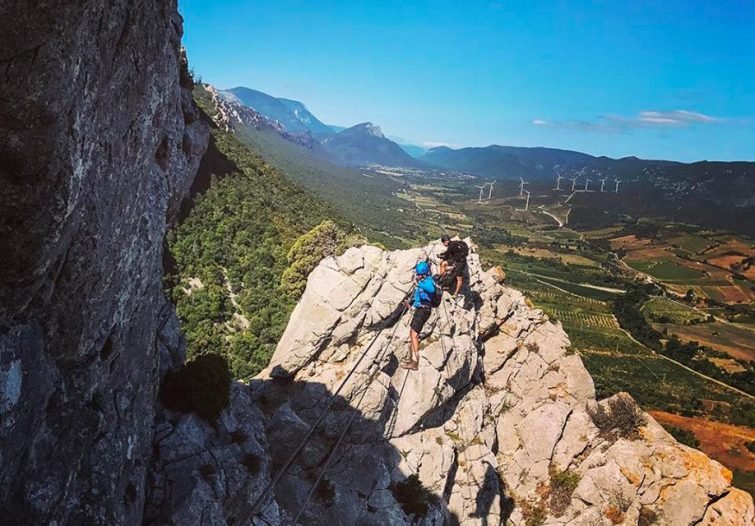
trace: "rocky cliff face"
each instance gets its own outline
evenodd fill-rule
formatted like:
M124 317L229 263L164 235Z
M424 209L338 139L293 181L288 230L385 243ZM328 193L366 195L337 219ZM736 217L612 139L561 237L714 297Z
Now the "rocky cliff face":
M212 107L216 112L209 117L216 125L227 131L232 131L246 128L251 129L272 131L284 139L307 148L312 149L316 141L309 131L298 133L289 133L281 122L267 118L252 108L243 104L234 94L228 91L220 91L210 85L203 85L202 87L210 98Z
M145 475L152 451L154 403L158 381L159 353L165 341L177 338L172 310L162 295L162 238L191 181L208 139L206 125L200 123L187 85L179 86L179 60L182 23L174 1L118 0L89 0L85 2L4 2L0 8L0 262L0 506L5 524L138 524L142 518Z
M251 383L253 397L263 411L274 472L290 457L332 399L332 406L274 490L282 524L292 524L323 467L329 467L299 519L300 524L462 524L569 525L655 524L678 525L709 524L750 525L754 516L751 496L731 487L731 472L703 454L678 443L624 393L596 403L593 383L578 355L570 351L568 335L541 312L530 307L522 294L497 282L495 271L483 272L476 254L470 255L470 290L463 308L447 296L426 325L418 372L399 369L397 359L406 354L409 314L394 324L389 315L411 288L411 271L416 261L441 251L441 246L387 253L373 247L352 248L341 257L325 259L310 276L304 296L294 312L269 368ZM422 488L405 481L417 474Z

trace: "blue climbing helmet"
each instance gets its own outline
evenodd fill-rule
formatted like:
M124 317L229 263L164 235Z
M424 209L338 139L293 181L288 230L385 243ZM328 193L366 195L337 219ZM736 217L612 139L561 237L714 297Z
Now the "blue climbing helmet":
M416 274L421 276L428 275L430 272L430 267L428 263L424 261L422 261L416 264L415 270Z

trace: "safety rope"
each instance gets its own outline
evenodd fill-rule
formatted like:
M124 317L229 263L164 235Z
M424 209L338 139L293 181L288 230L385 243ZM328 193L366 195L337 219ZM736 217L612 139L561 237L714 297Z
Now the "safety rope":
M337 397L350 379L364 358L378 339L386 327L384 326L380 328L375 336L359 357L349 372L336 390L330 397L325 407L318 417L315 422L304 435L303 439L276 474L268 483L255 501L250 511L242 522L249 520L255 513L259 512L265 498L276 486L279 481L308 442L321 422L324 420L334 403ZM408 309L405 307L395 325L391 340L395 333L403 316ZM402 304L411 294L410 290L402 300Z
M469 462L468 457L466 452L469 446L470 438L465 446L462 442L463 449L461 451L464 458L467 483L468 491L468 500L473 500L472 489L472 485L470 481L470 473L474 481L475 484L479 489L480 485L473 473L471 464ZM459 414L458 423L461 438L466 435L462 422L462 418ZM446 352L442 330L441 331L440 340L443 353L445 358ZM447 321L448 323L449 317L445 300L443 306ZM448 387L453 388L448 382L447 378L441 375L441 377ZM454 336L452 332L451 335L452 345L454 342ZM438 396L437 395L434 390L434 396Z
M469 439L466 445L462 444L463 448L461 451L465 463L468 494L468 500L473 500L472 489L472 485L470 479L470 474L474 480L475 484L479 489L480 485L473 473L471 463L470 465L466 451L469 445ZM443 331L439 324L441 348L445 359L446 357L446 350ZM450 328L450 317L447 310L446 301L442 302L446 320ZM462 422L461 415L458 420L458 424L461 437L466 435ZM430 254L433 258L430 263L437 265L434 256L434 246L432 246ZM453 390L453 388L449 383L447 378L441 375L441 377L447 386ZM452 343L454 343L454 333L449 330ZM435 390L433 390L433 396L440 398Z
M306 509L311 499L325 475L336 452L346 435L351 425L359 412L359 408L377 374L380 370L380 365L390 347L400 323L400 318L399 318L389 339L377 358L372 364L374 368L365 385L364 389L347 422L337 441L331 450L317 478L313 484L298 512L294 519L293 524L296 525L299 519ZM409 309L405 308L401 315L401 318ZM398 405L398 398L396 402Z
M406 385L411 370L405 370L404 380L403 381L401 387L395 400L391 399L393 406L390 417L386 425L386 431L383 435L384 439L388 439L392 434L395 430L396 423L398 419L398 403L402 395Z

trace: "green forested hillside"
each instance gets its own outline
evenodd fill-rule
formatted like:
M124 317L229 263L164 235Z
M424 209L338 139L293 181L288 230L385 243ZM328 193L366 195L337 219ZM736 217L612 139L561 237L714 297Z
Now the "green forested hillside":
M265 159L279 168L293 181L309 190L328 203L369 238L390 248L404 248L412 245L425 234L424 229L417 217L418 210L407 207L407 202L395 197L407 184L389 177L367 174L358 169L334 165L326 159L324 155L316 149L311 150L287 141L271 131L247 129L237 131L238 139L255 151L261 152Z
M198 181L209 181L208 188L196 198L182 223L170 233L168 240L173 263L171 272L166 279L187 339L189 356L216 350L228 357L234 376L245 377L255 373L266 366L297 298L290 292L302 289L298 284L282 284L282 276L291 264L288 252L298 238L327 219L340 220L335 212L253 153L232 134L215 128L212 132L211 150L199 171ZM295 268L287 273L288 279L301 279L301 261L293 261ZM321 237L314 236L317 242L322 243ZM340 232L335 228L327 232Z

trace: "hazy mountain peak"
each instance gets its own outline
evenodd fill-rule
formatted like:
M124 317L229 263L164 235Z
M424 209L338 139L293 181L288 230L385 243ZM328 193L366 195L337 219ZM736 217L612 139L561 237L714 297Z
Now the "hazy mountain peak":
M255 110L268 119L280 122L288 132L295 134L309 132L315 135L324 136L333 133L331 129L316 118L307 108L304 104L298 101L284 98L277 98L259 91L244 87L237 87L223 92L234 97L243 104Z
M357 125L351 128L351 130L363 132L369 135L381 138L386 138L379 126L374 124L370 122L364 122Z

